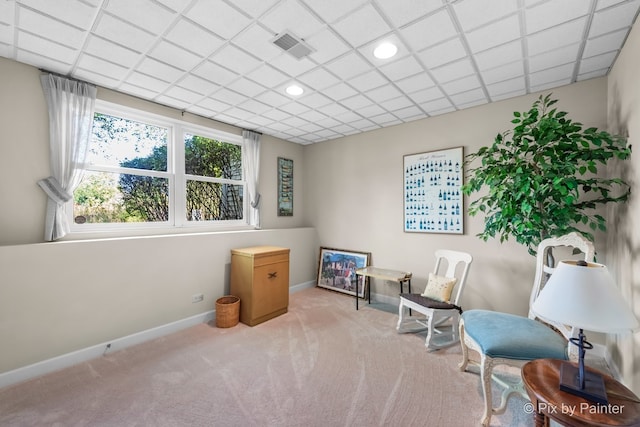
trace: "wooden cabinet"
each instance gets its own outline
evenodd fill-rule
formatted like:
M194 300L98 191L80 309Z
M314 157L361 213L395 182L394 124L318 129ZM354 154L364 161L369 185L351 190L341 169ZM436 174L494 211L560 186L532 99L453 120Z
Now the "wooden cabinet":
M287 312L289 296L289 249L275 246L257 246L231 250L231 257L230 293L240 298L240 321L250 326L258 324Z

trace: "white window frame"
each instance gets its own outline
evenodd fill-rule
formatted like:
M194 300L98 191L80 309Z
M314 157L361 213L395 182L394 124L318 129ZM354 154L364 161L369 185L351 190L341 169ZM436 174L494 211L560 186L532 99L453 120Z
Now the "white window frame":
M241 136L152 113L96 99L95 112L160 127L167 129L167 171L155 171L135 169L104 166L85 165L85 171L125 173L163 178L167 178L169 183L169 210L168 221L160 222L114 223L95 223L75 224L73 214L74 199L68 201L66 209L72 233L81 233L108 232L119 233L129 231L143 231L147 230L151 232L159 230L205 231L249 228L248 211L247 188L243 164L241 181L199 176L192 176L201 181L242 185L243 203L243 218L239 220L218 220L188 221L186 214L186 182L191 175L185 174L184 160L185 156L184 134L190 134L238 145L243 150Z

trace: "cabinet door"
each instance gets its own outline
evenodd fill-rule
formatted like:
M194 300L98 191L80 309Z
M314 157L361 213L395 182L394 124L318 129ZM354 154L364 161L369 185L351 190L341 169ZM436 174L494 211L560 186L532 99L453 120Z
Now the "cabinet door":
M255 267L254 272L253 297L252 318L258 318L284 308L288 306L289 267L287 262L279 262L272 264L268 264Z

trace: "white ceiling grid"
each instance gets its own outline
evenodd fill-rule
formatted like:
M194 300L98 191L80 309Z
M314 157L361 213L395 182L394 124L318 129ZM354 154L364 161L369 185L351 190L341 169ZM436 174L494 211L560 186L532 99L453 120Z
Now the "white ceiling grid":
M189 112L302 144L310 144L457 110L608 74L638 14L640 0L58 0L0 0L0 55ZM289 30L316 50L299 61L271 43L273 37ZM372 56L373 47L382 40L392 40L398 47L398 55L383 61ZM306 90L299 98L287 95L283 89L295 82Z

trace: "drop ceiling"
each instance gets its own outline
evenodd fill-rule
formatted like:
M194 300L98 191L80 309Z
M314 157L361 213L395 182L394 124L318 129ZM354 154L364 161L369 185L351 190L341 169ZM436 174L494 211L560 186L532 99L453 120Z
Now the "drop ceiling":
M613 64L640 9L640 0L203 0L0 0L0 56L66 75L192 113L301 144L310 144L433 116L606 75ZM312 49L312 54L298 60L271 42L285 30L298 37ZM399 46L397 55L382 61L372 55L377 43L389 40ZM305 90L298 98L287 94L285 89L294 82Z

